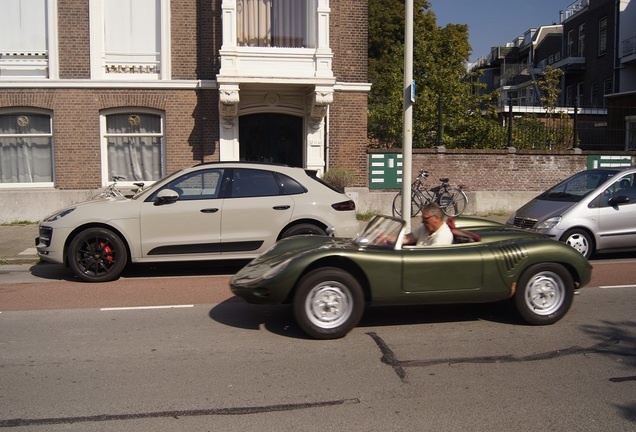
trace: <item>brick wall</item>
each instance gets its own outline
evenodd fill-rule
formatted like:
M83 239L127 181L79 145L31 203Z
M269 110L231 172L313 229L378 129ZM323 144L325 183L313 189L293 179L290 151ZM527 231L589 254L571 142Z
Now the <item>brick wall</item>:
M345 168L356 174L358 180L354 186L366 186L368 173L368 156L366 152L367 140L366 132L367 128L367 93L352 93L336 92L334 96L334 102L330 110L330 117L328 141L328 163L329 167Z
M86 79L90 78L90 69L89 18L89 5L87 0L58 0L59 58L59 75L61 79Z
M367 93L349 92L336 92L334 96L334 104L330 107L328 144L329 148L328 167L346 168L355 173L358 179L355 186L366 186L368 159L366 152L367 142ZM331 0L330 5L330 46L334 53L333 69L337 82L358 83L368 83L368 55L368 2L356 0Z
M636 164L636 152L582 152L578 154L571 152L556 152L527 151L511 152L507 150L447 150L440 152L436 149L414 149L412 157L412 174L413 180L421 168L430 172L427 185L431 186L438 182L440 177L450 177L450 184L462 184L467 191L502 191L541 192L577 172L587 169L588 156L602 154L624 156L628 154L632 156L632 164ZM373 149L372 153L381 153Z
M32 107L50 110L54 113L53 118L55 173L55 187L59 189L90 189L101 187L101 165L99 120L101 111L106 109L128 107L144 107L164 111L166 118L165 136L166 156L166 174L202 161L218 160L218 118L217 114L218 94L215 90L110 90L78 89L24 90L0 90L0 107Z
M218 54L222 44L221 6L222 0L214 0L202 2L197 0L180 0L171 2L171 42L172 46L171 57L172 79L193 79L214 80L220 66L220 62Z
M334 58L332 67L338 81L368 83L367 73L368 45L368 2L356 0L331 0L330 5L330 46L334 53Z

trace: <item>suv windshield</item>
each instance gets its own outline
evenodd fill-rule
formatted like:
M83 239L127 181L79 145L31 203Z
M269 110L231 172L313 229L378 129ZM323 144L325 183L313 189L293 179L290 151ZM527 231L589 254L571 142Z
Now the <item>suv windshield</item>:
M616 171L610 170L593 170L579 173L567 179L541 194L538 198L545 200L574 202L578 202L595 190L608 179L616 175Z

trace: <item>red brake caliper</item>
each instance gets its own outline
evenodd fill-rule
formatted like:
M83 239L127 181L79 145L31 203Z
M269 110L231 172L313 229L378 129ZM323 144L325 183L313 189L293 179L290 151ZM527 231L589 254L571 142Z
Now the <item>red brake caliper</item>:
M107 245L106 245L102 242L100 242L100 247L104 253L104 258L108 261L112 262L113 260L113 251L111 247Z

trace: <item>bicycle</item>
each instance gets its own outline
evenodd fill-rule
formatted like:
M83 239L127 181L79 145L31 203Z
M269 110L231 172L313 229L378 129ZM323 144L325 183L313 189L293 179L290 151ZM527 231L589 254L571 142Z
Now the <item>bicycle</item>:
M453 217L461 215L464 211L467 205L468 199L461 185L453 186L449 185L449 178L440 178L440 185L432 188L425 188L424 181L429 175L428 171L421 169L415 180L412 184L411 197L411 217L415 217L421 210L424 205L433 202L438 204L446 216ZM402 192L400 191L395 197L393 201L393 215L401 218L402 208Z
M117 182L126 179L122 176L112 176L112 183L104 187L101 192L91 198L92 199L101 199L113 197L121 197L125 196L116 187Z

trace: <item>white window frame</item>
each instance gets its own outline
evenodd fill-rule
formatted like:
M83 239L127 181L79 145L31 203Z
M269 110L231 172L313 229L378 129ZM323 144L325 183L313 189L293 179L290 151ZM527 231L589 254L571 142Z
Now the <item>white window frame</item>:
M51 148L51 158L52 182L28 182L6 183L0 183L0 189L15 188L42 188L47 187L49 188L54 186L55 174L55 159L53 125L53 113L48 110L33 108L13 108L9 109L0 109L0 115L10 115L17 112L24 113L29 113L45 115L49 115L50 129L50 134L33 134L28 136L46 137L50 138Z
M58 79L58 49L57 0L42 0L42 4L44 8L45 23L47 30L44 36L46 48L44 51L31 50L27 51L21 50L16 52L12 47L3 47L0 37L0 79Z
M258 78L260 82L266 81L270 78L276 81L283 77L291 82L307 83L307 80L323 79L334 81L332 66L333 54L329 46L329 17L330 13L329 0L317 0L317 7L315 47L309 48L253 47L245 46L238 46L237 29L237 0L222 0L222 15L223 43L219 53L221 57L221 69L217 78L219 82L234 82Z
M577 57L584 57L585 55L585 23L583 23L578 26L578 36L577 53Z
M161 116L161 134L144 134L144 136L152 136L161 137L161 167L161 171L157 180L166 176L166 147L165 112L147 108L114 108L104 110L100 112L100 148L101 170L101 183L103 187L113 182L109 175L108 156L108 137L113 135L107 134L107 117L111 115L122 114L148 114ZM155 181L146 179L138 180L133 180L125 179L116 183L120 186L127 187L133 187L135 182L139 181L144 182L146 187ZM130 137L130 134L125 135Z
M90 46L91 78L109 80L169 80L171 76L170 45L170 0L159 0L160 28L160 51L158 55L159 60L155 66L159 72L146 72L151 66L133 58L129 61L109 65L105 65L105 42L103 29L105 20L104 6L109 0L90 0L89 6L90 24ZM114 71L107 74L107 68Z

